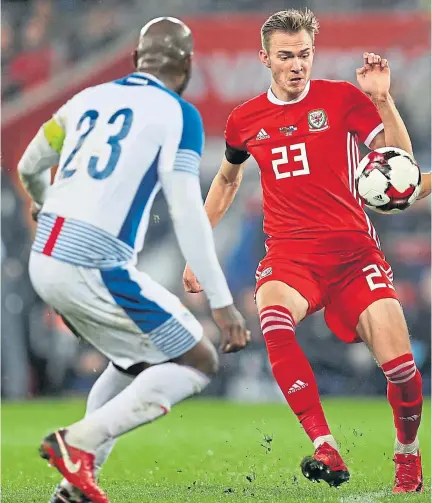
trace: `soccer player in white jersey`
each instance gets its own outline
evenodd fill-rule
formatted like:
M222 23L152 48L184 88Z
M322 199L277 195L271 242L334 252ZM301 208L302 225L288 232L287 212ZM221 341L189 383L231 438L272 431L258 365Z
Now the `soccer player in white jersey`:
M33 212L37 215L38 225L29 265L31 280L38 294L60 314L72 331L102 352L111 362L89 393L85 418L46 437L39 448L42 455L65 476L51 499L52 503L88 502L108 503L108 498L96 483L97 472L109 454L117 437L139 426L165 415L173 405L205 388L218 366L217 355L212 345L203 335L202 327L177 298L134 266L136 255L142 248L152 202L161 187L168 203L181 250L202 284L221 334L223 352L234 352L243 348L249 340L243 317L236 309L215 252L210 224L203 208L198 172L204 137L202 122L198 111L180 96L189 81L193 46L190 28L175 18L157 18L143 27L134 57L136 72L121 79L83 90L62 107L39 131L26 150L18 167L23 184L34 201ZM59 165L54 181L50 185L50 167Z

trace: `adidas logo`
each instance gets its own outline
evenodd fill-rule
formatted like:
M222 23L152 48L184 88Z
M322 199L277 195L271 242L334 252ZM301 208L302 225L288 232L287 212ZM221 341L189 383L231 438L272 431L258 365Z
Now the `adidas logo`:
M411 416L405 417L400 417L398 418L404 421L408 421L413 422L419 419L420 417L420 415L415 415Z
M259 132L256 137L256 140L261 140L270 138L270 137L263 128L259 131Z
M290 394L305 388L309 385L308 384L301 381L302 380L298 380L289 388L288 393L289 394Z
M267 267L269 268L264 269L261 273L259 277L259 279L262 279L272 274L272 267Z

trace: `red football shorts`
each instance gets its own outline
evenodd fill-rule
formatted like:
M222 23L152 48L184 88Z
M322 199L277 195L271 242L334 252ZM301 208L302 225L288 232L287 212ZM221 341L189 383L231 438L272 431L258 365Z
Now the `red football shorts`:
M278 251L272 250L259 264L256 277L257 281L255 293L266 282L276 280L283 282L298 291L309 303L307 316L323 308L326 322L329 328L338 338L347 343L362 342L355 331L362 312L375 301L384 298L399 299L392 284L393 276L390 265L386 261L381 251L375 248L359 253L353 253L342 255L325 254L290 256L286 249Z

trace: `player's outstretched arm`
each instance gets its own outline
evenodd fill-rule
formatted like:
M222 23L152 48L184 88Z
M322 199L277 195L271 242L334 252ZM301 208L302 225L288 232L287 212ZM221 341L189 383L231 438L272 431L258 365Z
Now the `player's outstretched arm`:
M41 127L36 135L30 143L27 148L18 164L18 173L25 189L30 196L37 207L42 205L44 201L46 191L50 184L51 178L50 168L58 164L65 134L61 127L57 123L53 118Z
M158 175L170 212L179 246L186 261L190 263L195 273L202 284L213 309L221 308L232 304L233 300L216 254L211 225L204 209L199 178L199 168L204 145L204 133L202 119L197 109L192 105L184 101L180 101L182 120L163 121L161 125L161 137L167 138L160 152L160 158L158 164ZM173 112L179 113L177 108Z
M210 187L205 203L205 210L208 216L210 223L213 228L217 225L231 205L241 183L245 162L238 164L234 164L230 162L225 157L222 161L221 166ZM197 293L202 291L201 285L198 281L193 268L188 262L183 273L183 283L185 291L189 293Z
M162 186L169 208L179 246L185 259L192 267L200 281L209 300L211 307L215 309L232 304L233 300L217 257L211 227L203 206L199 177L191 173L174 170L170 172L163 172L159 174Z
M234 109L228 118L225 132L226 148L224 157L219 170L212 183L205 202L205 210L208 216L210 223L213 228L217 225L231 205L240 185L242 179L245 163L250 155L247 151L238 133L238 126L235 117L238 109ZM186 292L196 293L201 291L201 287L194 273L195 271L187 263L183 276L183 281Z
M222 161L221 166L212 183L205 202L205 209L213 228L218 224L232 203L241 183L244 169L245 163L239 164L233 164L224 157Z
M209 300L214 319L221 331L221 351L227 353L236 352L244 348L250 340L250 332L246 329L245 320L233 304L233 300L216 254L211 226L203 206L199 178L192 173L173 170L169 172L160 172L160 179L169 208L178 242L184 257L196 273Z
M400 148L411 154L413 153L411 141L405 125L400 115L390 94L390 70L388 61L373 53L364 53L364 59L363 66L356 71L358 82L362 90L370 96L377 108L384 126L384 131L378 134L369 145L372 150L386 146L391 146Z

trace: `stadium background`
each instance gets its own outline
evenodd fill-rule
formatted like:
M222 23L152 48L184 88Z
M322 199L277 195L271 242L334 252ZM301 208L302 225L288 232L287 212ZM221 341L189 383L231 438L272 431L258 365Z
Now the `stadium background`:
M115 78L132 70L130 55L141 26L154 16L173 15L188 21L195 35L196 49L193 79L185 97L197 105L203 116L208 137L201 172L202 189L205 194L219 165L224 146L222 135L226 119L232 107L267 89L269 81L268 71L258 61L259 28L269 13L287 7L304 7L301 1L215 0L107 0L100 2L85 0L38 0L34 1L4 1L2 7L2 196L1 200L2 246L2 320L1 329L2 397L12 399L74 394L87 391L107 363L98 353L75 339L55 315L36 296L29 282L27 263L34 227L28 216L28 202L16 179L16 165L25 147L40 125L68 98L83 87ZM355 68L360 65L364 49L380 53L389 59L392 71L392 93L411 134L417 159L424 170L430 170L430 5L428 1L366 0L315 0L307 3L319 16L321 23L313 74L315 78L345 79L355 83ZM242 353L222 357L222 371L206 393L242 401L280 401L280 395L269 371L252 297L255 266L264 254L258 171L252 159L247 166L244 182L231 210L215 231L218 252L238 306L245 315L252 331L253 343ZM371 215L381 237L384 251L394 270L396 288L402 300L412 336L415 359L424 376L425 393L430 394L430 321L431 281L430 200L424 200L400 216L384 217ZM316 372L323 395L383 395L386 381L363 345L345 346L329 333L319 312L298 328L298 337ZM161 195L154 204L149 235L138 266L181 297L203 324L208 335L216 342L218 336L204 297L183 295L181 277L184 264L177 245L164 201Z

